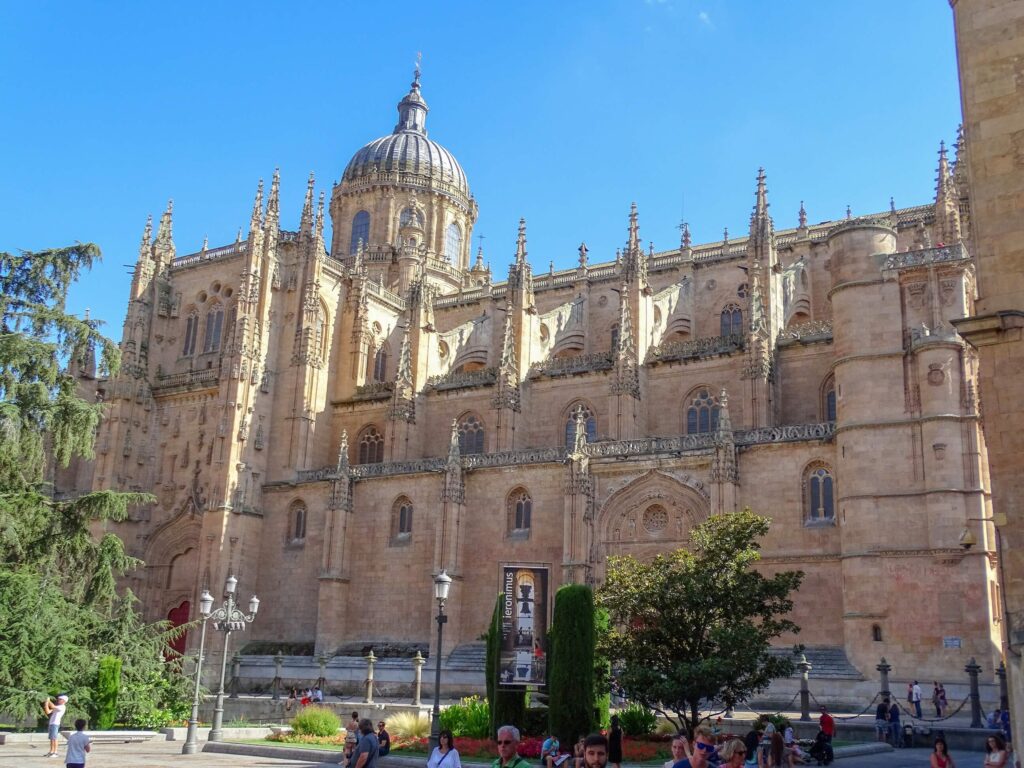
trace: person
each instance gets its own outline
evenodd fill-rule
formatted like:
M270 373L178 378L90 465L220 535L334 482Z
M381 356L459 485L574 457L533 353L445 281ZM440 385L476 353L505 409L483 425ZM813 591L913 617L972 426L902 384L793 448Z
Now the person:
M351 714L351 718L349 722L346 727L346 729L349 733L353 733L357 734L357 739L358 741L359 723L359 719L358 712L354 711Z
M939 717L945 717L948 707L948 701L945 689L943 684L939 681L938 686L938 705Z
M583 768L585 755L585 737L581 736L574 746L573 753L573 768Z
M697 726L694 730L692 755L677 762L672 768L705 768L711 764L712 755L716 755L716 748L714 740L708 727L702 724Z
M816 761L819 766L823 765L828 766L834 759L834 751L830 742L823 731L819 731L813 744L809 751L810 757Z
M345 768L351 768L353 755L357 744L357 738L355 734L347 731L345 739L343 753L343 759L340 764Z
M379 745L373 729L373 722L368 718L363 718L358 721L359 733L357 744L349 763L349 768L376 768L377 760L379 753Z
M934 708L935 708L935 717L938 718L942 717L941 708L939 702L939 686L938 681L933 681L933 692L931 700Z
M609 760L609 745L608 740L603 734L593 734L584 739L584 768L606 768Z
M828 743L831 744L834 734L835 736L836 728L834 719L830 714L825 706L821 706L821 715L819 719L819 727L824 734Z
M747 752L745 764L748 766L758 766L758 756L759 752L758 748L760 743L760 735L757 731L752 729L746 735L744 739Z
M427 768L461 768L461 763L459 754L454 745L454 738L450 729L442 729L439 734L438 739L438 746L434 748L427 762Z
M1006 749L1006 743L1000 734L987 737L985 750L986 754L983 764L984 768L1004 768L1007 763L1008 753Z
M930 758L930 764L931 768L956 768L955 763L948 751L948 747L944 738L940 736L935 739L933 748L933 752Z
M898 702L893 701L889 708L888 715L892 747L897 748L900 746L902 739L902 732L900 718L900 714Z
M85 731L86 721L85 719L80 718L75 721L75 732L68 737L67 742L67 753L65 763L68 768L85 768L86 756L91 750L91 740Z
M300 702L303 707L310 705L312 701L312 693L309 688L305 688L302 692Z
M673 736L671 743L671 750L672 758L664 763L664 768L671 768L676 762L692 756L689 742L685 733L679 732Z
M50 746L49 752L44 756L49 757L57 756L58 750L58 738L61 721L65 713L69 697L65 694L60 694L55 705L48 696L43 705L44 711L48 716L48 734Z
M323 703L323 693L319 687L320 686L315 686L312 692L311 699L313 703Z
M290 691L289 695L286 701L285 710L290 712L298 698L298 693L296 688L292 687Z
M617 768L621 768L621 764L623 759L622 750L622 742L623 734L618 715L612 715L610 719L610 729L608 735L608 761Z
M745 765L747 752L747 748L744 741L734 738L727 741L723 746L720 753L722 760L722 765L731 768L741 768Z
M498 756L492 763L491 768L530 768L527 760L517 754L517 749L520 738L519 730L515 726L509 725L504 725L497 729L497 738Z
M915 714L918 719L922 719L922 707L921 709L922 692L921 688L917 680L914 679L912 689L912 698Z
M875 719L876 741L884 742L889 731L889 720L890 700L885 698L876 706Z
M768 759L768 753L770 749L771 739L775 732L775 727L767 715L761 714L758 719L765 725L762 731L761 741L759 751L759 764Z
M783 737L778 732L774 732L771 736L767 756L762 750L759 764L760 768L792 768L793 764L793 757L791 752L785 748Z
M1001 721L1001 711L998 707L988 716L986 724L991 729L999 729Z
M390 751L390 736L386 729L386 724L383 720L378 722L378 727L377 736L379 748L378 757L385 757Z
M556 736L552 735L543 741L540 756L541 765L547 768L554 768L561 765L567 760L569 756L560 754L560 742Z

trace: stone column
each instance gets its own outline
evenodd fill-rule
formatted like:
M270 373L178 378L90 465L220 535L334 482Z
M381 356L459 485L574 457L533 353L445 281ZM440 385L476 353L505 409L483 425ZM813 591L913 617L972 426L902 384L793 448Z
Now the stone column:
M282 651L278 651L274 658L275 672L275 676L272 682L273 693L272 696L272 700L276 701L280 700L281 674L283 659Z
M805 722L810 721L809 705L810 691L809 693L808 673L812 669L812 665L808 662L805 655L801 653L801 659L796 665L800 673L800 690L801 712L800 720Z
M891 671L892 667L888 663L884 657L882 657L880 663L876 666L876 670L880 673L880 682L881 686L880 691L880 695L884 698L890 696L888 673Z
M373 691L374 669L374 664L377 660L371 648L365 659L367 663L367 669L366 688L365 703L369 704L373 704Z
M328 660L325 654L321 653L318 658L319 672L319 676L316 685L320 688L321 692L325 692L326 687L325 668Z
M239 688L240 666L240 655L236 652L232 657L232 675L230 683L230 693L229 698L234 699L239 698L238 690Z
M421 703L422 669L426 661L418 649L416 655L412 661L414 669L414 696L412 704L418 707Z
M978 678L981 668L976 662L973 656L965 668L970 680L971 728L979 728L983 727L981 716L980 696Z
M1005 711L1009 709L1009 703L1007 681L1007 676L1005 662L1001 661L999 667L996 671L997 676L999 681L1000 701L999 705L1001 710Z

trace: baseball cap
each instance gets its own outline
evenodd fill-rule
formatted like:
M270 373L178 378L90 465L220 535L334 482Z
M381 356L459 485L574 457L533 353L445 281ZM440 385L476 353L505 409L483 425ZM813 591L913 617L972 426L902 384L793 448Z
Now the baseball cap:
M68 695L66 694L62 694L58 696L58 701L68 701L69 699Z

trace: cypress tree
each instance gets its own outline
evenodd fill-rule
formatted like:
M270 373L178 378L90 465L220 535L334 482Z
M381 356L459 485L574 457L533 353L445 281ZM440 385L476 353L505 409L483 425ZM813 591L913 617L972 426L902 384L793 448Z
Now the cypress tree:
M491 722L491 734L495 736L497 728L503 725L514 725L522 731L525 718L525 692L519 688L504 689L497 685L500 665L501 621L503 602L503 593L498 593L490 627L486 636L486 686Z
M595 730L607 728L610 724L611 680L611 661L601 647L601 639L607 636L610 629L610 620L607 610L601 607L596 607L594 614L595 635L594 680L594 687L595 715L594 724Z
M551 732L566 744L573 744L579 736L589 733L594 728L595 702L595 625L593 592L587 585L571 584L560 588L556 594L549 652L550 677L549 700L549 722Z
M109 730L115 725L121 678L121 660L113 656L104 656L99 662L94 702L93 727L98 730Z

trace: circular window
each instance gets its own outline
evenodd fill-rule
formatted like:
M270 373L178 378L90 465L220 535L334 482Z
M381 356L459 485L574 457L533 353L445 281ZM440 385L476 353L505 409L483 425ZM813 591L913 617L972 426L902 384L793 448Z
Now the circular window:
M449 353L448 345L444 341L440 341L438 347L439 357L443 359L448 357Z
M197 295L197 302L201 304L207 302L208 294L204 291L200 291Z
M542 323L539 330L540 335L540 339L542 342L546 342L550 339L550 334L547 325Z
M382 327L379 322L374 322L372 325L372 329L374 333L374 334L378 334L382 331Z
M223 290L223 293L224 297L229 298L233 295L233 289L230 287L228 287Z
M660 504L656 504L649 507L644 511L642 520L645 530L650 533L654 534L662 532L667 527L668 519L668 514L666 509Z
M218 294L222 287L220 281L216 281L211 285L210 289L213 294Z
M607 305L608 300L607 296L603 295L599 297L598 301L598 305L602 307Z

